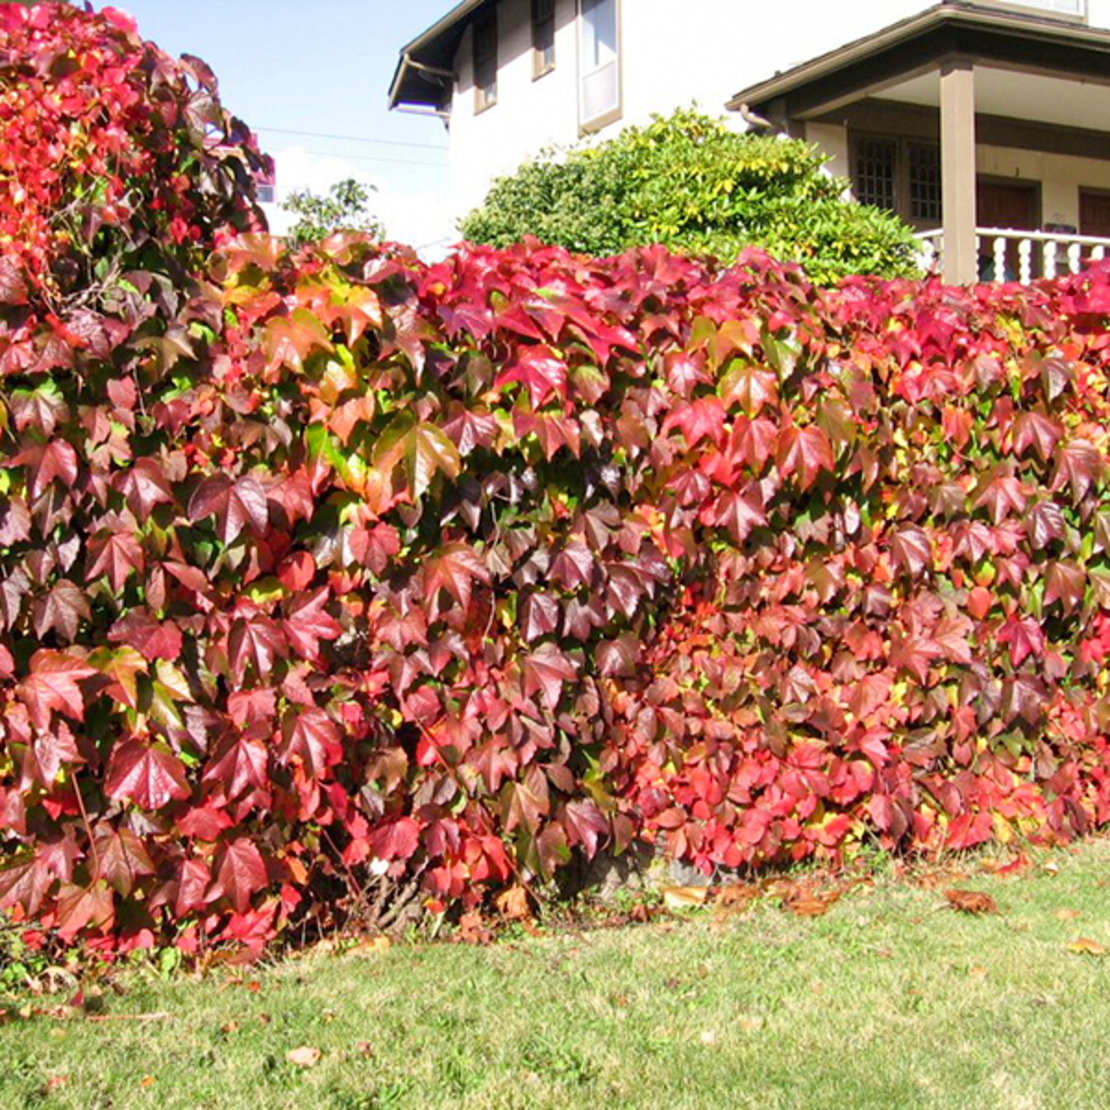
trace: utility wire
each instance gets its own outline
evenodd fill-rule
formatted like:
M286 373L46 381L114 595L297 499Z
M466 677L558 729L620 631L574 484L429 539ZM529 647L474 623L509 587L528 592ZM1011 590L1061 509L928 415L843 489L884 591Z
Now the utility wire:
M448 150L443 144L434 144L377 139L368 137L333 134L299 130L259 126L255 130L281 134L294 135L335 140L367 143L381 145L407 147L434 150Z
M446 162L437 162L403 159L366 155L359 155L342 152L327 152L305 149L304 153L320 157L330 157L342 160L350 159L393 164L429 167L443 169L447 169Z

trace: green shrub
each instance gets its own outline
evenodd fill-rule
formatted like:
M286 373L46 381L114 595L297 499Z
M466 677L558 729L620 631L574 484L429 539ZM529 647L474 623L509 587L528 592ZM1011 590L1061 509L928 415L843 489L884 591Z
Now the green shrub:
M484 203L461 222L461 232L472 242L504 247L529 235L580 253L603 256L651 242L731 261L743 246L760 245L779 258L802 262L813 281L828 282L854 272L903 277L913 271L911 230L891 214L843 198L848 182L825 173L826 156L802 141L735 133L723 122L684 109L645 127L631 127L609 141L568 151L548 150L495 182Z

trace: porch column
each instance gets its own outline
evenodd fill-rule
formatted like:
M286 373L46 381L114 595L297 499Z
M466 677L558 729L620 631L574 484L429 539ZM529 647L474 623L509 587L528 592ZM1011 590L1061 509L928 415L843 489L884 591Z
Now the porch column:
M976 152L974 70L971 60L953 59L943 63L940 76L940 124L942 180L943 242L942 268L944 281L953 284L969 284L977 281L978 269L976 238Z

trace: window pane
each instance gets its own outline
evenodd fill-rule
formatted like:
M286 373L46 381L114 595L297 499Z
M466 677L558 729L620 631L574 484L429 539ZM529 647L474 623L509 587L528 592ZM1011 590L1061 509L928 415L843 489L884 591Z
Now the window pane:
M582 0L582 64L584 72L590 72L615 61L617 54L617 0Z
M1029 8L1041 9L1047 11L1080 16L1086 16L1086 0L1007 0L1007 2Z
M473 52L474 78L477 100L477 106L479 110L496 102L497 93L497 25L495 19L487 17L474 25Z
M890 210L895 208L895 181L896 145L894 141L883 139L859 139L856 146L855 196L859 202Z
M532 23L533 47L536 53L536 69L540 72L544 72L555 66L555 33L554 0L532 0Z
M941 184L939 148L932 144L921 144L913 143L908 148L909 168L910 219L926 221L939 221L941 217Z

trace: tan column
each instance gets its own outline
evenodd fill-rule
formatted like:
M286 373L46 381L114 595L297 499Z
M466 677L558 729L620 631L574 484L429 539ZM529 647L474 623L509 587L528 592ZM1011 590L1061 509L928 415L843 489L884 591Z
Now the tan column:
M955 284L967 284L977 281L976 212L976 155L974 70L971 61L958 59L943 63L940 78L940 116L943 224L943 276L945 281Z

